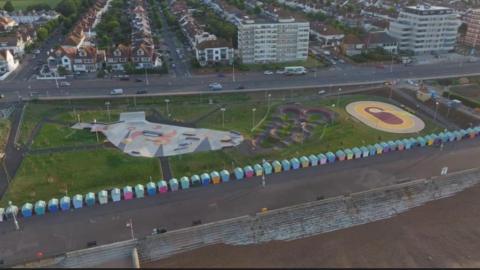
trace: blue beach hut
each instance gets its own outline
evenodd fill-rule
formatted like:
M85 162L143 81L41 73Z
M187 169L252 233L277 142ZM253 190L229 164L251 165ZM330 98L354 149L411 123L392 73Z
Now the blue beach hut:
M77 209L78 209L83 207L83 195L79 194L78 194L74 196L72 202L74 208Z
M21 210L22 214L22 216L27 217L28 217L32 216L33 210L33 205L30 203L26 203L22 206Z
M146 185L147 190L147 194L150 196L152 196L156 194L157 188L154 182L148 182Z
M416 138L412 137L408 139L410 142L410 148L414 148L414 147L418 146L418 142Z
M46 205L45 201L41 200L40 200L36 202L34 207L35 215L39 215L40 216L45 214L46 206Z
M389 147L389 151L396 151L397 149L397 144L393 141L391 140L387 142L387 143Z
M296 170L300 168L300 160L299 162L298 158L295 157L291 159L290 158L290 162L293 170Z
M70 209L71 205L71 201L70 197L66 196L65 196L61 198L60 203L60 207L62 211L66 211Z
M427 140L423 137L420 136L416 138L417 142L420 147L422 147L426 146L427 142Z
M447 133L446 131L446 135L447 137L449 142L451 142L455 140L456 138L455 139L455 134L452 132L448 131Z
M407 150L411 149L411 145L412 145L410 140L408 139L403 139L402 142L404 146L404 149Z
M455 136L455 139L458 141L462 139L462 135L460 131L457 130L453 132Z
M352 147L352 151L354 155L355 160L356 159L358 159L362 157L362 151L359 149L361 148L355 147L353 149Z
M461 135L462 140L463 138L467 137L468 133L465 129L463 129L459 130L459 131Z
M182 189L189 189L190 185L190 182L188 177L184 176L180 178L180 185Z
M443 144L444 143L445 143L449 141L449 138L446 133L442 132L438 134L438 136Z
M145 189L143 185L141 184L137 184L135 187L135 197L138 198L144 198L145 193Z
M48 208L49 212L54 213L58 211L59 209L59 203L58 199L54 198L52 198L48 203Z
M173 178L168 181L168 182L170 190L171 191L173 192L178 190L179 188L179 184L177 179L175 178Z
M210 175L208 173L204 173L200 175L201 181L202 181L202 185L209 185L210 183Z
M309 158L309 159L311 166L318 166L319 161L318 157L314 155L310 155Z
M228 182L230 178L230 173L229 171L224 169L224 171L223 169L220 173L222 182Z
M244 177L244 172L242 168L237 167L237 168L234 169L234 174L236 179L239 180L243 179Z
M329 163L333 163L335 162L337 157L336 156L333 152L327 152L326 155L327 159Z
M291 166L290 161L289 161L285 159L285 160L282 161L282 165L283 171L289 171Z
M98 193L97 195L98 197L99 204L107 204L108 202L108 192L105 190L103 190L99 192Z
M366 146L361 146L360 149L362 154L362 158L363 156L364 158L369 156L370 152L369 148Z
M475 132L476 132L476 136L480 136L480 126L478 126L474 128Z
M190 179L191 181L191 185L192 187L201 186L202 183L201 182L200 176L198 175L193 175L193 177L192 175Z
M111 191L111 197L113 202L117 202L121 200L121 192L119 188L113 188Z
M85 204L90 207L94 205L95 203L95 194L92 192L90 192L85 195Z
M367 147L369 151L369 156L373 156L376 155L377 151L376 147L373 145L368 145Z
M271 164L269 162L265 161L262 165L264 172L267 175L272 174L272 169L273 169Z
M389 144L385 142L381 142L380 144L382 148L382 153L386 153L390 151L390 146Z
M433 144L439 144L441 143L441 139L439 135L435 134L431 134L430 136L431 136L433 140Z

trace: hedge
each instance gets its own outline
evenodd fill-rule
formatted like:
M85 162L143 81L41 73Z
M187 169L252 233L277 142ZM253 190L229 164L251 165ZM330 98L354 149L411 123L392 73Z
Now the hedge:
M463 104L474 109L476 108L480 108L480 102L470 99L458 94L454 93L450 91L444 91L442 95L447 98L452 99L456 99L462 101Z

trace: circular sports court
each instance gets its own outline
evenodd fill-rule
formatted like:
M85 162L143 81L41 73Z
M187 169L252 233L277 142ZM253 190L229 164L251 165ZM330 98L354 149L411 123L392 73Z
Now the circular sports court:
M369 126L378 130L393 133L411 133L418 132L424 129L425 123L418 117L394 105L382 102L372 101L358 101L350 103L346 107L346 111L360 121Z

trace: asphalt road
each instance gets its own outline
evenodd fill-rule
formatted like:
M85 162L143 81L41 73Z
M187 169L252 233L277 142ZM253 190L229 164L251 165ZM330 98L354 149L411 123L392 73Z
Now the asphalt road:
M19 218L21 231L15 231L12 220L0 224L0 251L1 257L6 265L34 259L37 251L42 251L46 257L67 251L85 248L87 242L95 240L99 245L130 239L130 230L125 226L129 218L133 220L135 237L139 238L151 233L153 228L177 229L191 226L193 221L199 219L206 223L258 212L264 207L274 209L315 200L319 197L326 198L379 187L409 180L439 175L442 167L448 166L450 172L478 167L478 156L480 152L480 140L476 139L447 144L442 151L437 147L418 148L410 151L396 152L369 158L304 169L268 176L266 180L266 188L262 187L260 177L241 181L234 180L220 185L196 188L145 198L98 206L88 209L73 210L65 213L51 214L41 217Z
M394 65L391 73L389 68L382 69L365 66L354 66L339 70L320 70L316 72L310 72L306 75L298 76L287 76L278 74L268 75L261 73L235 73L235 82L233 82L232 74L227 74L223 77L219 77L215 74L194 76L188 78L184 77L173 78L169 76L149 76L149 85L147 86L143 83L134 82L134 80L122 81L115 79L75 80L71 82L71 86L63 88L56 88L55 80L19 81L9 81L0 83L0 91L6 96L6 100L18 100L20 96L25 99L31 96L46 97L62 97L66 98L73 97L102 96L109 95L112 88L123 88L126 94L135 94L138 89L146 89L151 94L166 94L195 92L200 93L209 92L208 85L213 82L220 82L226 90L234 90L241 85L247 90L256 89L292 89L296 87L323 87L327 89L339 85L375 83L395 79L423 79L435 77L447 77L473 75L480 75L480 62L475 63L458 63L408 66Z

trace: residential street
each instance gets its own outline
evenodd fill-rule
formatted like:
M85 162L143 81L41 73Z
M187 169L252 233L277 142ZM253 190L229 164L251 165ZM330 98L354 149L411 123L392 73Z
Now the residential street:
M231 74L227 74L222 79L215 74L211 75L193 76L188 78L184 77L158 76L149 76L149 85L132 81L122 81L115 79L73 80L70 87L56 88L55 80L41 81L16 81L2 82L1 91L6 97L3 101L18 100L20 95L22 99L37 97L61 97L67 99L71 97L84 97L107 96L113 88L124 88L125 94L134 95L138 89L146 89L151 94L167 95L174 93L204 93L209 92L208 85L213 82L220 82L223 86L224 90L245 91L257 89L259 90L290 89L305 87L322 87L328 90L332 87L344 85L378 83L395 79L420 79L474 75L480 75L480 62L459 64L455 63L439 65L425 65L409 66L397 65L393 67L392 72L388 69L380 69L373 67L351 67L342 71L334 70L323 70L301 76L288 76L276 74L272 75L265 75L261 73L235 73L235 82L233 82ZM241 85L245 86L245 90L234 90ZM146 75L140 75L143 79Z

